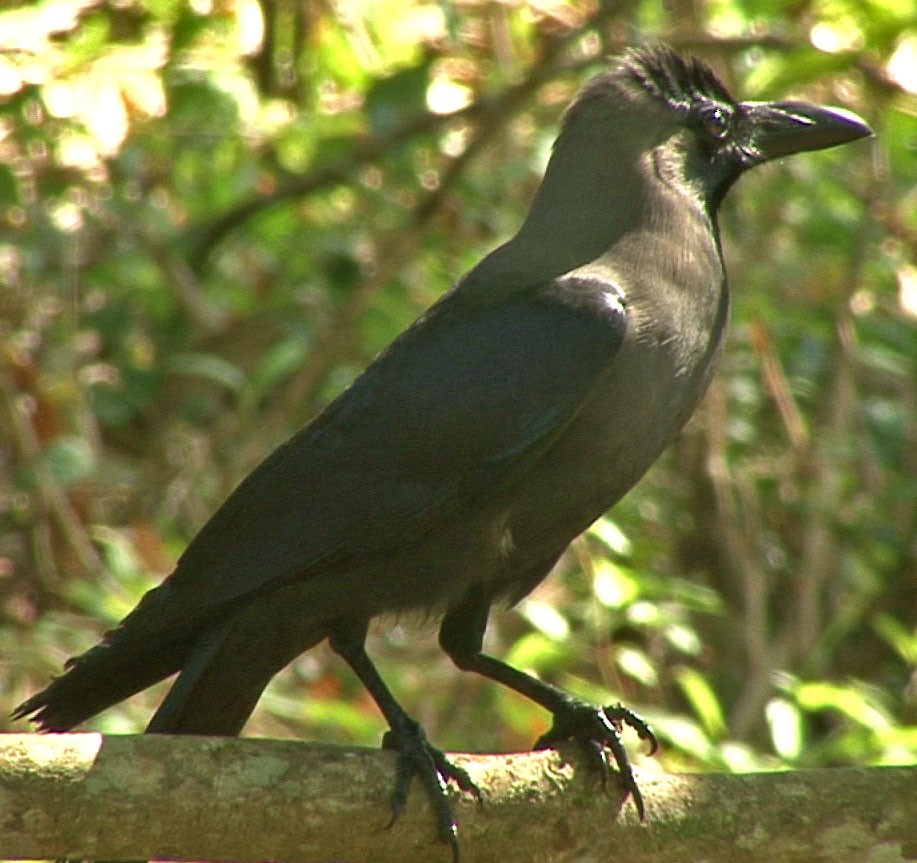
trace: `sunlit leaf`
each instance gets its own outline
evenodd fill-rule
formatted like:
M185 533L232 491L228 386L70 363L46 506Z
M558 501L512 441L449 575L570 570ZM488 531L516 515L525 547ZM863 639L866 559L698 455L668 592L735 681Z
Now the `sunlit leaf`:
M554 666L564 658L566 652L556 640L548 637L539 632L530 632L515 641L512 647L505 657L507 662L517 667L536 671L546 669Z
M657 685L659 677L657 670L644 652L640 650L622 646L615 650L615 662L624 673L637 680L645 686L650 687Z
M593 587L596 597L603 605L613 608L622 608L634 600L639 594L640 590L638 581L626 568L622 567L607 559L599 559L594 564Z
M683 693L701 722L707 734L712 737L720 737L724 735L726 730L726 723L716 694L712 689L707 679L696 670L690 667L683 666L677 669L675 678Z
M798 705L807 710L821 710L832 709L842 713L859 724L876 731L887 728L890 724L891 720L884 708L853 685L844 686L823 682L801 683L794 692Z
M569 625L565 617L551 605L532 598L527 598L517 605L517 609L533 627L552 640L564 640L569 634Z
M601 541L609 550L618 555L625 557L630 553L632 546L626 535L608 516L599 519L590 526L588 533Z
M798 707L789 700L781 698L774 698L769 701L765 709L765 713L769 726L772 742L775 750L781 757L791 760L799 757L803 744L803 723Z

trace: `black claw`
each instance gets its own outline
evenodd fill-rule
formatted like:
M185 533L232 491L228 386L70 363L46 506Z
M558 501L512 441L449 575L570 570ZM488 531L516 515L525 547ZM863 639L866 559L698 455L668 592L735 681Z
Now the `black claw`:
M621 705L617 704L604 707L603 711L608 718L620 728L621 723L625 724L636 732L640 739L649 743L648 755L654 755L658 750L659 744L651 725L639 714Z
M452 763L440 750L430 746L429 751L432 758L440 775L455 782L462 791L473 794L479 803L483 802L481 791L474 782L468 772L463 768Z
M385 827L386 830L390 829L400 818L405 807L412 777L415 768L411 759L405 757L403 751L393 734L390 730L383 736L382 747L399 753L396 763L396 773L394 787L390 800L391 817Z
M451 846L453 863L460 863L460 853L457 826L449 799L447 782L452 779L461 790L472 793L480 803L482 799L481 793L466 770L452 763L444 754L429 743L420 725L413 722L402 729L388 731L383 738L383 747L397 752L398 756L394 788L391 799L391 817L385 829L392 827L401 816L406 803L411 782L416 775L423 784L433 805L439 839Z
M631 796L641 822L645 820L645 808L643 798L638 786L618 728L614 723L609 722L613 731L609 736L607 742L612 751L621 779L621 783L626 791Z
M621 730L625 724L635 730L640 739L650 742L650 755L658 750L658 741L650 725L638 714L619 704L602 707L597 707L571 698L559 709L554 711L554 719L551 729L536 741L535 749L548 748L565 739L576 740L585 753L588 760L598 771L603 787L607 788L609 768L605 747L610 749L620 776L620 781L627 796L631 796L641 822L645 820L645 805L621 737Z

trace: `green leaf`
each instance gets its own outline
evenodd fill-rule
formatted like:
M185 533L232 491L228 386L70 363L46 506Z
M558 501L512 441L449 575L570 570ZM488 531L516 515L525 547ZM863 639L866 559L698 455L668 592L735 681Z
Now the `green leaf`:
M810 711L831 709L837 711L870 730L877 731L888 728L891 724L891 719L884 708L875 702L874 698L868 696L853 685L843 686L825 682L801 683L794 692L798 704L803 708Z
M802 752L804 735L802 717L797 705L784 698L773 698L767 705L765 711L773 745L776 752L782 757L789 760L797 759Z
M551 605L532 598L527 598L518 604L517 609L522 616L537 630L552 640L561 641L569 637L570 629L567 620L560 612Z
M432 62L432 56L426 56L420 64L402 70L386 78L377 79L368 90L365 102L365 108L374 132L378 134L386 134L403 124L406 119L416 117L426 111L426 95L429 84L429 73Z
M605 557L593 562L593 590L598 601L603 605L610 608L623 608L633 602L640 594L640 586L638 578L627 568L619 565Z
M216 355L199 353L175 353L166 361L166 369L173 374L202 378L217 384L235 392L240 392L246 385L245 375L236 365Z
M252 372L249 383L252 394L259 400L271 392L291 374L303 365L309 352L309 344L298 333L279 342L270 349Z
M612 553L621 557L626 557L632 552L632 546L630 541L618 525L606 515L596 521L588 528L587 533L596 538Z
M908 628L899 620L886 613L879 613L873 619L873 629L900 655L902 659L910 665L917 665L917 629Z
M616 664L625 674L638 681L644 686L653 687L658 685L659 677L657 670L644 651L631 647L622 646L615 648L614 654Z
M675 679L685 697L693 709L708 735L715 738L724 736L727 729L726 724L718 698L709 681L694 668L683 666L676 670Z
M56 481L64 487L77 483L91 475L96 466L95 454L89 442L76 436L69 435L56 438L45 450L43 456L44 463Z
M506 657L506 661L515 667L541 672L557 666L565 658L566 652L558 641L539 632L529 632L515 642Z

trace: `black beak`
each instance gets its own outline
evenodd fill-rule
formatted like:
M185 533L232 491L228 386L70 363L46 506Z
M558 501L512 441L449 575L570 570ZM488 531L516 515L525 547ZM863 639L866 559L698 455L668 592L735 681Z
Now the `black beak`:
M765 161L800 152L829 148L873 135L871 128L856 114L842 109L824 107L802 102L788 101L776 103L764 103L748 102L742 105L751 127L750 136L752 149L756 157Z

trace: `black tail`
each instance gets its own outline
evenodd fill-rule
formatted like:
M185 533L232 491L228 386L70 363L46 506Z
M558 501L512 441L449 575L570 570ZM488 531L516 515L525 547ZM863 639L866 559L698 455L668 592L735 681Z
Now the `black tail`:
M168 581L146 595L134 611L98 645L67 663L66 671L42 691L15 708L14 718L31 717L43 731L66 731L108 707L178 671L182 672L147 727L147 733L238 735L272 676L298 655L326 636L326 628L302 611L302 585L296 584L260 595L257 601L237 602L189 615L188 596Z
M251 687L244 687L243 680L249 676L243 673L234 674L228 669L219 670L221 653L233 628L234 620L229 618L202 637L195 647L177 680L147 726L146 733L166 733L237 735L253 709L257 700L270 678L265 679L250 692ZM231 694L231 701L219 695L220 690Z
M171 733L213 735L238 735L265 688L273 676L297 656L325 637L325 629L301 610L297 603L285 603L281 590L280 596L269 594L259 597L260 601L240 604L198 640L183 666L179 677L147 727L147 733Z
M116 629L100 643L85 653L68 661L65 673L57 677L44 689L15 708L13 718L29 717L44 731L67 731L105 709L167 677L180 669L188 652L193 644L193 640L158 646L155 652L136 648L120 650Z
M207 624L201 619L173 619L163 626L172 605L169 587L165 584L146 594L138 606L114 629L107 633L102 641L84 653L67 661L64 674L57 677L44 689L15 708L13 718L29 717L44 731L67 731L103 710L169 676L184 666Z

